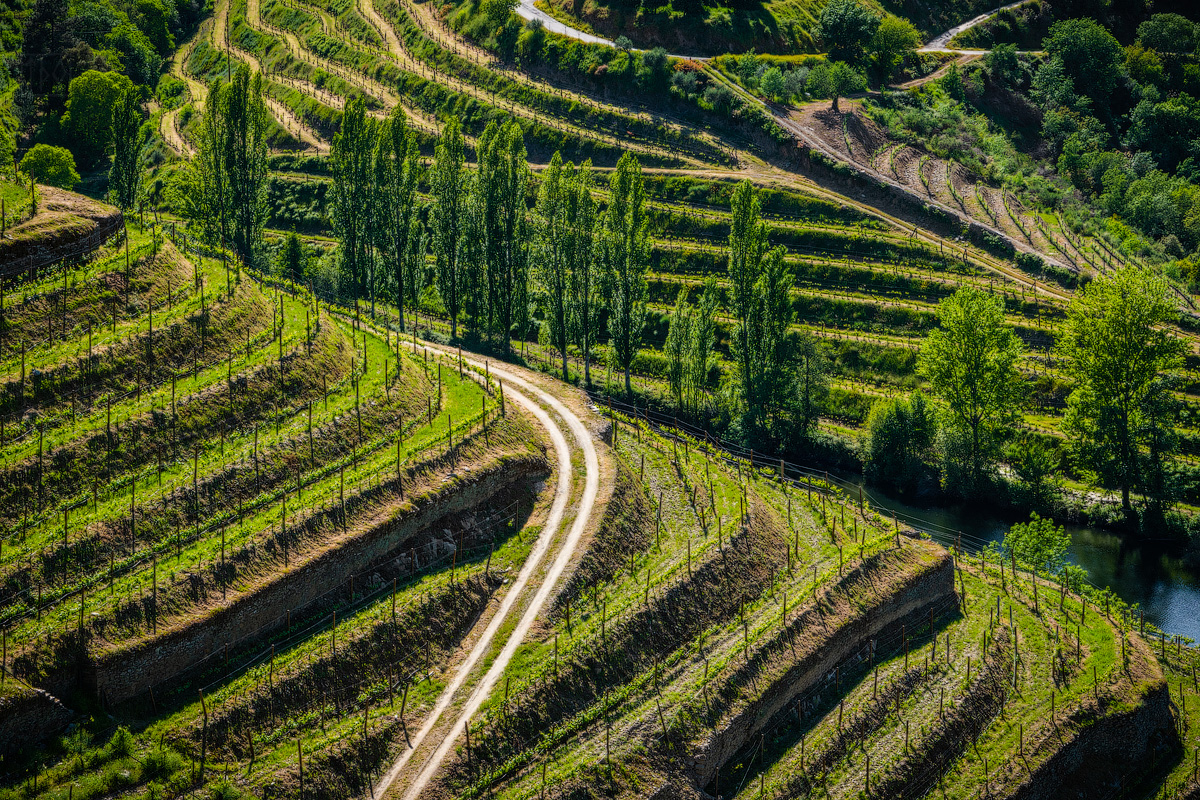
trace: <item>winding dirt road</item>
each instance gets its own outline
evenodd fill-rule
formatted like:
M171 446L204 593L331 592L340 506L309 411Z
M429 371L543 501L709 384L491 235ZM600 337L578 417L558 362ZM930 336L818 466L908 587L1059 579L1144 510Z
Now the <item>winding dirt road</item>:
M599 491L599 459L586 425L564 403L507 368L491 365L490 371L505 382L505 396L528 410L547 432L554 446L558 479L550 512L527 559L485 630L458 665L453 676L409 744L375 786L373 797L416 798L433 778L471 718L487 698L550 599L553 588L563 574L590 521ZM585 482L581 493L573 489L577 472L572 460L568 434L582 453ZM482 677L476 677L482 661L493 650L499 631L520 615ZM574 515L566 537L559 536L565 520ZM553 549L555 554L548 569L542 564ZM483 361L467 358L468 363L483 368ZM467 687L468 680L475 677L474 687Z

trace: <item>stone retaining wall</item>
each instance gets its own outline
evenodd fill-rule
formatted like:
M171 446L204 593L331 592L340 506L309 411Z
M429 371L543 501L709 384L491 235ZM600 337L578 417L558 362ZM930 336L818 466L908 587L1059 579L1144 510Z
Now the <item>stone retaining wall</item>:
M411 542L440 519L477 508L504 491L535 481L547 475L545 463L539 459L507 460L476 475L460 478L444 495L431 498L416 509L353 536L349 541L315 554L306 561L274 576L266 585L193 622L96 657L85 669L84 684L106 704L117 704L136 697L191 670L228 646L242 645L283 628L288 612L301 614L332 588L344 584L349 576L358 574L406 550Z
M61 732L70 721L73 715L58 699L43 690L23 687L23 690L0 698L0 755L19 755L24 749L36 747L49 738Z

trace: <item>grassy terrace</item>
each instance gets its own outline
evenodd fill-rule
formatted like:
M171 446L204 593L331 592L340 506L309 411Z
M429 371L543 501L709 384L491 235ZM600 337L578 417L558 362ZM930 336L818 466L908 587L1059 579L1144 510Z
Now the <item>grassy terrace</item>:
M240 657L243 665L231 674L218 665L196 680L204 694L203 709L193 684L159 697L172 710L128 740L126 755L117 755L112 741L85 747L81 758L66 758L40 773L36 793L28 782L17 796L93 798L119 790L153 790L154 786L215 791L233 775L241 788L258 793L294 787L301 752L308 785L321 796L341 796L365 790L360 778L348 780L339 762L349 754L360 757L366 720L368 769L377 769L395 741L402 741L406 725L418 725L443 685L442 673L457 642L503 584L504 575L519 568L537 535L537 525L528 523L533 501L519 498L481 522L464 525L457 544L447 552L425 549L419 574L374 584L363 575L356 592L353 585L332 588L323 616L297 620L292 627ZM517 417L496 422L490 434L501 446L518 447L531 433ZM202 780L188 768L203 753L208 768Z
M802 715L786 714L726 778L725 786L741 787L740 797L799 797L830 783L849 795L866 788L868 763L873 789L923 793L936 789L961 798L1018 785L1059 747L1105 715L1122 712L1162 681L1146 645L1092 606L1084 617L1084 600L1043 583L1036 609L1028 574L1014 586L1010 572L1002 582L996 562L963 559L958 582L967 607L938 621L935 642L927 627L913 631L913 641L878 660L874 667L859 668L844 692L804 701Z
M738 509L741 482L728 461L706 459L696 441L687 448L625 425L616 443L627 491L643 494L641 503L626 500L618 477L617 530L641 528L644 536L621 553L608 552L608 575L592 571L562 591L554 618L510 669L504 692L497 692L472 726L470 759L462 745L444 784L458 796L534 797L548 785L558 792L598 785L611 792L648 793L670 777L681 752L691 753L768 695L797 650L817 653L854 607L865 575L876 589L933 563L934 549L897 539L891 523L838 498L782 486L768 474L747 480L751 509L791 522L778 532L790 551L747 596L737 598L726 618L696 623L700 629L678 640L646 638L653 612L737 549L728 540L716 551L698 509ZM940 787L955 797L1010 791L1044 766L1059 748L1087 736L1093 725L1136 708L1164 686L1153 652L1123 618L1041 579L1034 580L987 554L957 559L956 588L960 600L878 638L876 648L859 648L832 673L790 705L786 705L715 774L705 790L740 797L801 797L830 788L838 796L858 796L865 791L921 796ZM1164 663L1193 694L1189 657L1172 646ZM647 524L659 514L652 496L663 491L659 544ZM705 460L716 491L710 501L701 479ZM1191 785L1190 762L1168 778ZM583 571L606 545L602 539L583 560ZM813 627L817 607L826 621Z
M843 563L895 541L889 525L873 514L861 515L845 500L794 486L786 490L776 481L693 440L671 441L625 419L614 448L622 464L613 508L575 577L560 593L553 618L536 641L525 644L507 675L506 690L490 698L472 734L472 763L467 765L462 749L447 784L459 796L526 797L540 790L543 763L547 781L559 787L595 781L605 750L605 720L611 720L612 752L637 753L648 728L658 732L656 684L660 685L662 707L669 710L698 689L706 658L714 681L728 657L734 663L747 638L753 643L778 624L778 602L785 593L795 603L836 578ZM689 600L696 602L681 620L676 615ZM822 480L812 482L816 489L827 490Z
M428 492L452 442L454 458L481 459L495 446L522 449L530 438L516 421L498 421L495 387L424 350L402 347L398 337L359 325L356 319L319 308L303 290L277 288L242 277L231 293L205 299L208 285L224 285L221 260L177 253L170 245L155 259L141 233L133 233L129 257L136 279L128 292L131 310L163 304L166 282L186 273L186 286L155 317L155 330L201 316L214 327L215 340L195 337L175 353L185 364L169 378L134 386L90 386L83 371L73 394L46 398L42 411L59 410L55 424L15 438L9 430L1 463L6 491L24 493L20 502L8 503L7 533L0 559L10 661L17 674L34 679L55 669L82 633L95 653L117 650L180 624L255 588L277 571L320 551L326 541L383 511L380 491ZM124 264L124 252L104 254L86 270L17 288L24 308L58 292L61 302L102 306ZM102 346L112 353L131 349L145 359L147 334L132 311L129 323L110 327ZM87 326L74 325L55 346L72 355L86 351ZM108 477L94 485L79 481L81 459ZM243 330L213 324L224 316L241 320ZM69 418L60 408L79 398L79 406ZM10 316L12 336L24 331Z
M272 561L287 558L266 544L286 521L290 528L304 526L309 509L321 509L328 517L341 500L343 481L350 498L375 485L380 475L396 473L398 452L401 469L432 447L444 446L449 429L461 437L480 417L484 404L482 390L472 381L445 369L439 415L415 417L399 432L384 430L376 436L358 439L349 452L337 453L291 485L282 485L236 508L212 509L202 530L191 536L170 537L154 545L158 560L156 567L147 568L148 553L143 550L133 553L129 571L104 583L101 575L83 579L98 587L90 595L78 594L72 603L61 602L41 610L41 622L28 620L13 634L16 641L33 641L53 631L69 630L82 604L88 614L114 620L113 625L124 628L117 620L133 614L129 630L119 630L123 637L145 629L151 621L133 608L142 606L155 571L173 586L179 576L224 568L226 547L231 554L229 561L251 560L262 546ZM185 614L191 605L182 587L174 604L160 595L172 596L171 589L159 588L159 604L165 614ZM383 346L379 346L379 366L367 369L378 381L374 386L358 386L377 395L382 383ZM299 434L307 421L293 418L291 434ZM213 453L206 461L210 470L224 463ZM352 424L341 434L355 442ZM289 495L294 499L289 523L286 506ZM222 586L239 583L237 577L219 581ZM353 403L342 408L343 415L353 411ZM104 635L110 639L119 631L106 630ZM246 566L252 573L261 570Z

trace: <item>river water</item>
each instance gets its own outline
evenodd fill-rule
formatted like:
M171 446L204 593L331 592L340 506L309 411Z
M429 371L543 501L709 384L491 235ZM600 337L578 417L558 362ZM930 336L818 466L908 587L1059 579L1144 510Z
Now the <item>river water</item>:
M1109 587L1126 602L1139 604L1149 620L1168 633L1181 634L1200 642L1200 576L1184 565L1179 546L1158 542L1145 542L1095 528L1066 525L1072 541L1069 553L1070 560L1086 569L1091 584ZM934 538L946 544L953 543L957 531L977 541L999 542L1012 523L994 515L965 508L913 508L874 490L869 492L877 505L894 512L917 527L931 532Z

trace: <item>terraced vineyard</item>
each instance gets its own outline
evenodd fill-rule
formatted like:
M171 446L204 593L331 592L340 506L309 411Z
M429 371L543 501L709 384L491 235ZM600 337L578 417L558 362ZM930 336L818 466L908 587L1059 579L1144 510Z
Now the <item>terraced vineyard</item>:
M220 0L166 66L187 97L156 116L169 183L198 152L210 83L245 66L263 76L272 176L264 204L272 220L260 266L286 254L278 242L298 228L310 246L303 284L245 267L229 250L198 241L160 185L148 216L88 206L47 188L41 218L16 210L33 241L48 217L88 246L0 272L0 754L0 798L406 798L1194 797L1198 795L1196 649L1156 627L1109 591L894 516L823 468L861 469L864 427L873 404L924 390L916 353L938 322L939 303L967 286L1001 299L1003 318L1026 347L1018 368L1030 390L1016 433L1065 453L1066 369L1055 351L1072 299L1086 281L1143 262L949 162L888 138L855 105L788 108L756 98L712 61L671 58L668 65L728 94L733 112L671 88L608 78L614 59L542 30L578 69L568 73L536 59L499 60L470 3L458 8L408 0ZM335 141L352 100L378 121L401 109L426 166L445 125L459 118L471 163L490 123L517 120L534 177L523 196L530 206L554 155L594 167L596 207L613 207L607 179L626 152L637 156L645 181L649 266L643 342L632 363L632 397L622 398L617 349L606 333L590 355L590 393L546 373L583 383L584 353L554 349L548 315L493 335L452 339L432 253L417 254L416 325L380 297L349 305L333 221ZM710 437L736 429L721 405L736 388L734 287L729 275L735 187L744 179L755 185L770 245L786 249L788 331L815 343L832 373L809 463L777 458ZM665 345L678 297L697 301L711 281L717 291L715 347L692 404L674 400ZM1181 314L1168 330L1188 351L1171 394L1187 409L1174 427L1183 466L1200 457L1193 300L1171 283ZM433 229L436 187L428 172L416 183L418 230ZM1072 472L1065 488L1088 501L1113 499ZM402 260L372 241L371 270Z
M447 658L532 545L522 529L536 505L533 483L547 471L545 454L524 417L507 408L495 377L391 332L383 318L366 327L357 316L327 309L300 286L265 283L189 240L129 226L128 241L112 241L83 266L10 288L3 315L3 547L4 647L10 725L52 732L70 716L60 702L91 695L105 710L136 718L224 688L203 701L216 731L241 722L260 661L291 692L272 706L272 722L253 744L268 761L276 721L315 701L300 685L312 679L326 691L334 726L359 731L362 699L403 690L417 666L427 675ZM369 659L335 689L312 657L324 641L335 658ZM343 740L321 714L311 717L312 757L337 760ZM156 774L145 768L142 782L180 780L178 754L168 748ZM42 792L75 781L88 766L78 763L59 776L36 765ZM82 796L113 789L101 780L71 790ZM295 725L278 743L281 752L295 754ZM169 730L190 732L189 718L175 714ZM395 660L410 652L411 670Z
M1010 319L1032 350L1027 369L1049 385L1030 415L1029 427L1056 436L1054 420L1065 397L1045 356L1072 289L1081 277L1106 273L1128 261L1102 239L1074 231L1055 215L1030 210L1013 197L908 146L887 143L873 124L855 112L836 117L814 108L778 120L814 152L852 164L869 177L982 230L1010 250L985 250L950 233L949 226L927 226L871 196L861 200L794 158L768 163L738 130L703 130L668 102L633 110L546 70L533 73L499 63L491 53L452 31L433 7L420 3L346 4L228 0L173 66L188 78L218 76L227 69L226 56L267 72L269 107L281 127L314 152L326 153L346 100L362 96L377 117L399 103L428 151L447 114L464 116L469 146L488 120L512 113L521 123L532 161L546 161L555 150L576 161L589 156L600 167L611 165L622 151L635 152L654 177L652 309L664 315L681 287L699 287L707 275L723 276L728 222L727 198L735 180L747 176L773 193L767 203L772 242L786 246L796 275L796 325L830 343L839 387L824 427L834 434L861 423L879 388L914 386L912 346L933 325L936 302L967 284L1004 296ZM651 349L640 362L640 385L653 397L663 397L661 359ZM646 338L661 347L664 327L658 324ZM1014 263L1013 254L1039 257ZM309 174L309 184L327 179Z

